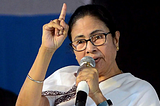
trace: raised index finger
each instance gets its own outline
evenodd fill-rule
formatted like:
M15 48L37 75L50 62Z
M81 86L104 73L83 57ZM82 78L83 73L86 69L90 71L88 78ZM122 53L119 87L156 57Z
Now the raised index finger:
M61 19L65 20L66 13L67 9L67 5L64 3L62 7L62 9L59 17L60 21Z

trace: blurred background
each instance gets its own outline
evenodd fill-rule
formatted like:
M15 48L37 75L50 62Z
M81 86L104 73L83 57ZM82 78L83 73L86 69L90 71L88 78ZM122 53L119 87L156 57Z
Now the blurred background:
M147 1L145 0L13 0L15 1L7 0L0 0L0 106L14 106L18 94L25 79L27 74L31 67L38 52L41 43L42 27L45 23L47 23L51 20L58 18L63 3L65 2L67 5L67 11L66 22L68 22L72 13L73 13L75 9L81 5L90 4L90 3L101 4L107 7L110 11L114 18L118 28L121 33L120 40L120 49L118 52L117 61L120 68L122 70L125 72L129 72L138 77L151 83L160 96L160 86L159 61L158 59L159 55L158 50L159 46L160 24L160 7L158 4L158 0ZM70 40L67 38L61 47L57 50L52 59L49 67L47 73L46 77L53 73L56 70L62 67L69 65L78 65L72 50L69 46Z

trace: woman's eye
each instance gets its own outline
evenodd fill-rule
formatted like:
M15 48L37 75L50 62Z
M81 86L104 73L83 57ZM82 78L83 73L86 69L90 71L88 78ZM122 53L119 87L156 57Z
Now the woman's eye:
M102 34L98 35L97 34L96 39L103 39L104 37L104 35Z
M103 39L103 35L97 35L93 37L92 40L95 41L99 39Z
M96 36L96 39L101 39L102 37L103 36L100 35Z
M85 43L85 40L79 40L78 39L77 44L80 44Z

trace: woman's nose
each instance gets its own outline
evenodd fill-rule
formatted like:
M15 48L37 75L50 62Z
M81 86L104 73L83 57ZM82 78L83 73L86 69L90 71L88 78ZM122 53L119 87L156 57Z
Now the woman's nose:
M93 45L89 40L87 43L86 51L87 55L89 53L94 53L96 51L97 47Z

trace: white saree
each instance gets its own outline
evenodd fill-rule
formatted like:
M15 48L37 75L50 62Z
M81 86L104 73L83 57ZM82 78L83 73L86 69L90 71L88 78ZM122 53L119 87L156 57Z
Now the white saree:
M149 83L134 76L130 73L123 73L110 78L100 83L99 86L103 94L106 98L111 100L113 104L113 106L160 106L160 102L158 97L154 89ZM75 84L76 78L74 75L74 73L76 73L79 66L67 66L56 71L46 79L45 79L42 92L48 99L50 104L50 106L54 106L55 102L55 100L63 95L64 94L56 96L52 95L53 93L52 91L56 91L66 92L70 90L73 86ZM56 106L74 106L75 102L75 96L73 96L73 97L64 102L61 103ZM86 106L96 106L96 105L92 99L88 96L86 104ZM54 93L54 94L58 94L55 92ZM52 93L48 93L48 92L52 92Z

